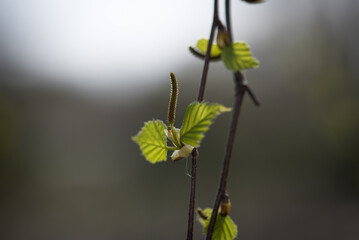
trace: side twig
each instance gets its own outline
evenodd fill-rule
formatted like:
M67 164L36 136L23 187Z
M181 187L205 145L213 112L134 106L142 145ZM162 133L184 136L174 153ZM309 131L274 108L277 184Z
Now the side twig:
M244 82L243 85L244 86L246 91L249 95L252 100L257 107L260 106L260 101L251 89L247 84L248 83Z

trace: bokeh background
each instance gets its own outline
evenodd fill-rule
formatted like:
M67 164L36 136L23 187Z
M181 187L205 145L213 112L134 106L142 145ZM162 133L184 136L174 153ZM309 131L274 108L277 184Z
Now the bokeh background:
M212 1L176 1L46 0L0 0L0 239L12 240L125 239L184 239L186 235L190 161L168 162L152 165L141 156L138 147L131 140L145 121L155 118L165 120L169 93L169 72L174 71L179 80L180 90L177 121L180 126L186 106L196 98L203 63L188 52L188 47L209 34L213 8ZM245 71L248 81L263 103L258 109L249 98L245 99L239 122L228 187L232 203L231 216L239 226L239 239L254 240L303 239L350 240L359 239L359 67L358 1L352 0L269 0L265 4L249 5L239 1L232 1L234 38L249 42L253 53L261 62L260 69ZM230 115L225 113L215 123L202 143L198 168L197 207L211 207L215 197ZM232 106L234 93L232 76L221 63L212 63L204 100ZM195 239L203 239L200 224L195 224Z

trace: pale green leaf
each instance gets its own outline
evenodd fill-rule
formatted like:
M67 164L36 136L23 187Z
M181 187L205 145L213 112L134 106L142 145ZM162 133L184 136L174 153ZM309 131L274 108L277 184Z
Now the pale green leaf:
M197 48L204 54L206 54L207 51L208 41L207 39L200 39L197 43ZM216 57L220 56L222 51L221 50L218 46L217 44L212 44L210 57Z
M203 210L200 208L197 209L198 218L197 218L201 225L204 227L207 225L207 229L208 227L209 222L207 223L208 220L211 216L212 210L211 208L207 208ZM206 233L205 230L204 233ZM200 212L201 214L198 213Z
M132 138L140 147L142 153L147 160L152 163L156 163L161 161L165 161L167 158L167 150L165 130L167 127L162 121L158 120L146 122L142 129L137 135Z
M194 102L189 105L187 109L183 123L180 132L180 140L184 143L188 144L194 147L199 147L200 143L204 136L204 133L208 130L210 125L213 123L213 119L221 113L230 111L231 109L215 103L213 104Z
M212 240L231 240L235 239L238 233L238 230L236 225L228 215L226 216L221 216L219 213L216 218L216 220L212 236ZM206 234L208 229L212 212L212 209L208 208L207 208L201 212L205 215L206 215L207 219L199 218L200 223L201 223L204 228L203 233Z
M259 64L258 60L253 57L247 44L243 42L235 42L230 46L226 46L223 48L221 58L225 65L228 69L236 71L243 70L251 68L256 68L260 65Z

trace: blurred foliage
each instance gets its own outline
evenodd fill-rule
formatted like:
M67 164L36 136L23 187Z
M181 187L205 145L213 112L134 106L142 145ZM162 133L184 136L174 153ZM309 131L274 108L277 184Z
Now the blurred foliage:
M18 133L19 121L14 104L9 100L4 97L6 96L0 96L0 159L6 159L13 158L16 152L16 148L18 144L18 137L19 139Z

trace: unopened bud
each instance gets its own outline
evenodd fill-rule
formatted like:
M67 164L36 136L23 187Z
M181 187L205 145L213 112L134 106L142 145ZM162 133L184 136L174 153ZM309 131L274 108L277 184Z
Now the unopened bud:
M174 161L178 161L189 156L191 153L194 147L188 144L184 144L184 146L179 150L175 150L171 156L172 160Z
M180 143L179 138L180 140L180 129L173 127L173 129L171 130L164 129L166 130L164 130L165 134L170 141L177 147L181 147L184 146Z
M220 209L219 211L220 215L225 217L226 216L229 214L231 207L231 203L229 197L230 196L226 193L225 193L221 202Z
M230 44L230 39L227 31L222 27L223 28L219 28L217 35L217 44L220 49L222 49L226 46L229 46Z

